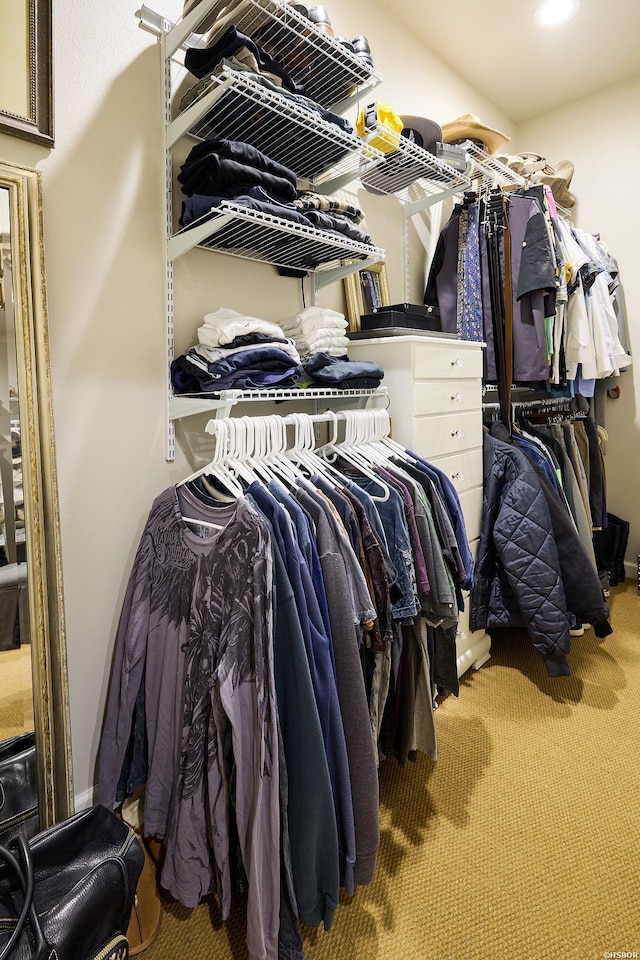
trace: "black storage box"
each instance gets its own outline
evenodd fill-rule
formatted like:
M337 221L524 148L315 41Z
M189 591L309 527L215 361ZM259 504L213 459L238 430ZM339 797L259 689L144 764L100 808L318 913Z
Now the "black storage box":
M405 303L375 308L372 313L361 316L360 321L360 330L367 330L391 327L440 331L441 327L439 311L434 307Z

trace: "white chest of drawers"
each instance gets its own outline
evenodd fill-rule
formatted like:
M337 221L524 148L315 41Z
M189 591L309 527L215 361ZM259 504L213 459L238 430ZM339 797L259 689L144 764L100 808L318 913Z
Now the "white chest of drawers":
M384 385L388 388L394 439L433 462L449 476L459 495L471 548L475 556L481 525L483 471L482 454L482 344L441 337L406 336L352 341L347 352L352 359L375 361L385 370ZM457 641L457 665L459 677L471 666L477 669L490 658L490 638L484 631L470 632L469 627L469 602L465 596L465 610L460 613Z

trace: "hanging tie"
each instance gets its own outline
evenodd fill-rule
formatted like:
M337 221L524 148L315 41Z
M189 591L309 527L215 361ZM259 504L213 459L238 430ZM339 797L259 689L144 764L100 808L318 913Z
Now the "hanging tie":
M462 339L480 342L484 339L479 239L479 203L473 203L469 206L466 233L466 238L464 254L463 307L460 328Z

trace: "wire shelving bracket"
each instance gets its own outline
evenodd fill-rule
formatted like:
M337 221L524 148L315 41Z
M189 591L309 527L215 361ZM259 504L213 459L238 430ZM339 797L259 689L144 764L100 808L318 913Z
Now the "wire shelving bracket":
M495 157L487 153L473 141L468 140L463 144L471 162L471 177L476 183L479 179L482 185L506 187L526 187L526 180Z
M170 416L172 420L179 419L206 412L214 412L215 418L228 417L235 404L250 402L268 402L292 400L297 401L313 401L318 406L323 402L356 402L359 407L364 408L377 404L380 399L388 397L387 389L383 386L374 389L336 390L321 388L241 391L237 390L222 391L213 396L201 394L197 395L175 395L170 398Z
M264 86L250 76L225 65L218 76L212 76L210 88L169 123L168 144L172 146L187 134L204 139L225 136L250 143L274 160L296 171L299 181L298 188L327 193L346 185L383 158L381 151L361 141L359 137L285 95Z
M423 209L471 186L470 177L410 140L400 135L384 124L378 123L368 129L365 141L369 143L378 139L386 142L392 149L383 155L381 159L361 175L362 184L374 191L385 194L401 194L414 184L418 184L422 197L410 202L410 216Z
M358 242L339 234L321 230L255 210L229 200L224 200L204 217L173 235L168 242L168 255L170 260L175 260L197 246L238 257L309 272L323 272L332 265L341 271L346 269L340 261L347 260L379 262L385 260L385 251L372 245ZM354 263L342 276L360 269L362 263Z
M166 55L172 58L183 46L204 46L203 34L197 32L201 22L215 8L218 19L206 36L206 45L213 44L232 22L239 31L249 36L263 49L278 61L295 82L302 85L306 96L323 106L342 113L377 86L382 80L380 73L329 35L283 0L230 0L226 3L215 0L200 0L199 4L186 16L170 26L167 36ZM148 29L159 33L158 23L161 18L153 11L143 5L139 13L141 24Z

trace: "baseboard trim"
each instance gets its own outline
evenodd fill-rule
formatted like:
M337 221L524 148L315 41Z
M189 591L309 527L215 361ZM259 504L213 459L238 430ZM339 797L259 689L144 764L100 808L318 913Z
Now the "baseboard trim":
M75 795L74 799L75 813L92 807L95 803L95 799L97 791L95 785L87 790L79 794Z
M632 561L628 561L624 560L624 566L626 577L635 581L639 580L638 579L638 569L637 564Z

